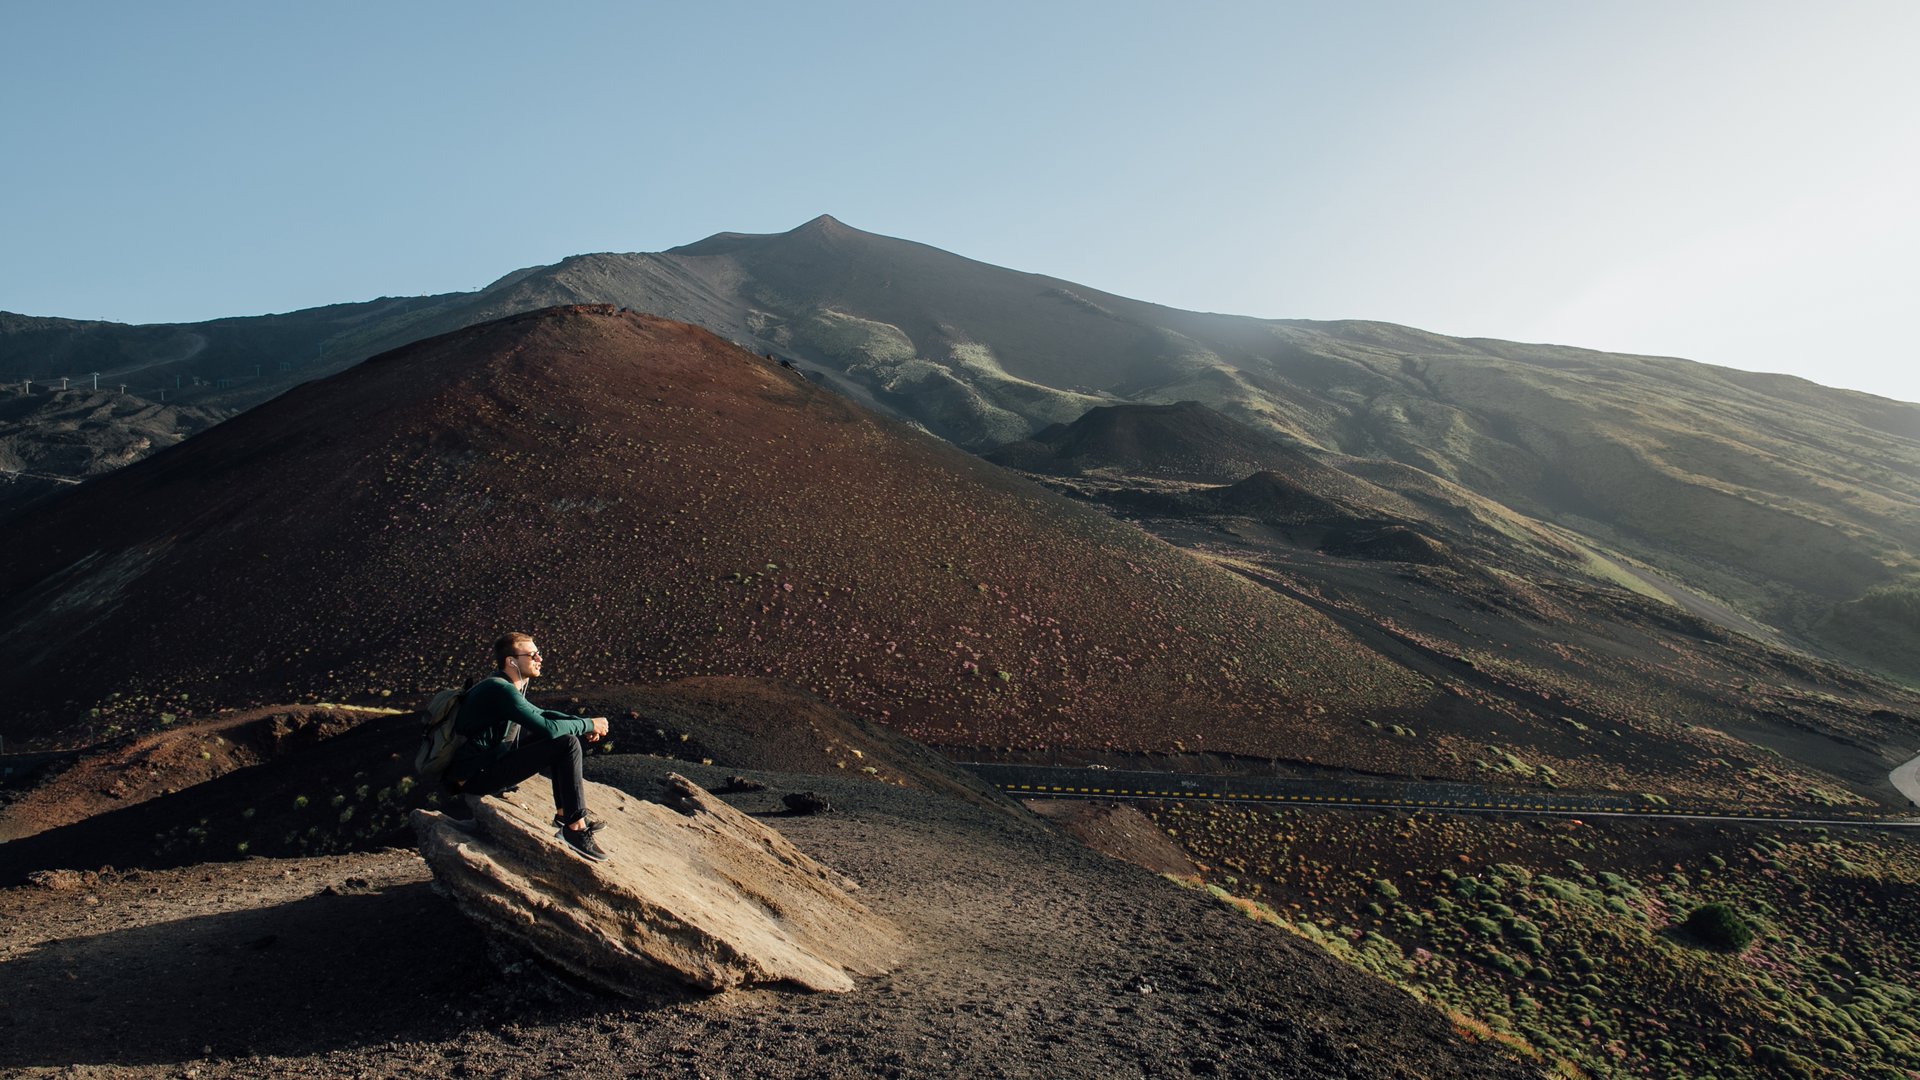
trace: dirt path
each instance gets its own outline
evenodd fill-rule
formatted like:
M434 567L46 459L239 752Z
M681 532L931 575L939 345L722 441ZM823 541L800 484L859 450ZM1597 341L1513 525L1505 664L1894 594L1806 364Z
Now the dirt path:
M805 778L837 806L829 816L768 818L800 846L864 883L863 900L907 930L912 952L898 970L843 996L760 990L699 998L667 991L641 1003L575 996L528 968L503 976L488 962L486 942L430 889L423 865L408 851L306 860L258 860L92 880L77 875L0 893L0 1072L30 1076L503 1076L632 1073L742 1077L917 1076L1528 1076L1531 1070L1458 1038L1443 1017L1384 984L1331 961L1314 947L1137 868L1097 856L1029 816L865 781ZM625 757L595 771L595 778L646 795L669 766L714 786L720 771ZM765 773L774 787L736 800L747 811L774 816L784 777Z

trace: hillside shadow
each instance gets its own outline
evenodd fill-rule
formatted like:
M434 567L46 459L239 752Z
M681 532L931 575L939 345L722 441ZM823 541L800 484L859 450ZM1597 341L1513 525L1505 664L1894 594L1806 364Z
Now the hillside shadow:
M0 1071L79 1064L132 1067L198 1059L313 1054L390 1042L448 1040L497 1016L543 1012L538 977L507 981L487 959L487 940L423 881L376 892L316 895L273 906L207 915L47 942L0 966L0 979L9 989L0 1003ZM609 1002L582 995L566 1006L574 1012L606 1007Z
M362 794L390 787L408 773L409 746L417 740L418 728L412 717L402 714L375 718L320 743L201 782L183 779L183 789L0 844L0 886L19 885L34 871L58 868L84 870L100 867L167 869L246 854L291 857L412 845L405 812L419 804L424 789L416 788L412 798L385 802ZM352 806L351 822L339 816L341 806Z

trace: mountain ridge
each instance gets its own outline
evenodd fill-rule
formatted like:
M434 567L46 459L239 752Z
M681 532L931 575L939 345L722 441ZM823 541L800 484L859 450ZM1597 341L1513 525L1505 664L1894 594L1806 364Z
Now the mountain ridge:
M1920 680L1920 661L1887 667L1900 648L1868 656L1852 644L1878 633L1920 649L1920 628L1887 622L1856 603L1877 589L1920 588L1920 407L1780 376L1740 372L1683 360L1441 335L1381 322L1280 320L1180 311L866 232L825 215L780 234L723 233L661 253L583 255L502 276L482 292L397 300L385 314L370 306L277 317L253 329L261 348L281 339L297 361L281 374L226 338L231 326L195 324L209 343L191 359L162 364L148 341L146 373L177 376L199 364L202 387L179 392L243 406L310 373L342 369L385 347L519 311L566 303L610 303L701 325L751 351L799 363L855 400L978 452L1020 440L1104 405L1194 401L1311 452L1406 465L1627 554L1790 634L1799 643ZM23 354L52 341L46 328L0 333L0 371L22 374ZM82 335L96 351L156 330L96 328ZM1834 613L1870 620L1841 634L1829 631Z
M429 298L348 324L359 344L445 329L298 388L0 523L1 732L109 741L108 753L62 778L89 803L161 794L7 848L12 865L73 868L6 893L35 1002L10 1060L32 1066L192 1061L243 1076L263 1066L380 1073L446 1055L497 1070L580 1048L578 1007L497 995L525 977L475 975L512 1037L469 1055L493 1028L416 979L422 1010L366 1009L380 979L337 957L376 955L394 919L441 933L448 924L383 856L339 865L322 895L312 866L259 857L377 845L405 802L409 716L382 714L269 770L202 775L237 749L185 720L247 704L317 714L322 700L406 706L485 667L485 640L508 626L533 631L549 659L540 705L615 718L620 749L588 763L642 795L668 767L715 785L731 771L830 796L838 813L785 822L922 932L916 980L876 988L854 1014L785 1009L791 994L708 1012L701 1003L604 1016L594 1061L628 1071L672 1053L719 1069L793 1070L765 1045L792 1045L817 1070L1045 1062L1167 1072L1521 1073L1737 1075L1911 1067L1912 929L1898 901L1916 878L1906 845L1842 827L1658 820L1667 801L1858 821L1906 812L1885 768L1909 754L1920 696L1774 646L1779 636L1679 590L1672 567L1749 592L1754 609L1846 620L1837 632L1893 654L1920 597L1899 589L1912 549L1913 447L1802 387L1745 386L1662 359L1469 342L1381 324L1157 323L1090 290L998 277L909 318L870 301L889 264L861 261L862 234L825 217L809 224L848 260L840 290L797 294L821 236L794 237L788 265L757 273L763 240L742 233L725 255L583 256L505 276L483 297ZM1121 877L985 802L919 798L876 724L986 759L1326 779L1454 780L1486 793L1467 813L1184 800L1172 783L1136 822L1239 914L1152 877ZM1032 319L1057 319L1050 341L1123 314L1143 345L1127 382L1059 386L994 343ZM1121 418L1092 458L1031 483L926 433L1089 430ZM1738 907L1765 936L1744 958L1701 954L1679 925L1707 901ZM77 987L146 1021L101 1039L46 1022ZM180 970L263 996L203 1040ZM1501 815L1540 790L1649 813L1561 819ZM262 913L215 927L235 948L174 932L183 908L216 913L247 895ZM1271 471L1187 470L1196 445L1218 462L1267 439L1283 449ZM1525 1049L1527 1064L1458 1052L1447 1022ZM646 302L742 327L743 338L629 310ZM1378 975L1451 1010L1445 1020L1363 980ZM128 730L166 732L172 762L121 741ZM621 301L516 312L551 292ZM321 1046L278 1018L304 1010L321 1021ZM289 983L289 947L322 980ZM757 814L781 812L771 790L743 795ZM1289 930L1270 942L1245 914ZM1308 941L1371 973L1332 966ZM72 394L29 402L91 409ZM1123 506L1127 525L1086 508ZM1118 1021L1119 1000L1152 1006Z
M1267 754L1298 741L1337 755L1334 735L1296 717L1413 708L1432 688L1355 648L1323 617L911 429L899 426L698 328L601 306L528 313L409 345L246 413L0 528L13 559L0 572L0 642L24 660L0 679L10 735L44 734L72 718L298 700L420 694L471 674L477 645L510 626L531 627L556 656L554 676L574 684L717 674L773 675L933 742L995 746L1129 743L1145 750L1184 742ZM339 629L315 639L316 614Z

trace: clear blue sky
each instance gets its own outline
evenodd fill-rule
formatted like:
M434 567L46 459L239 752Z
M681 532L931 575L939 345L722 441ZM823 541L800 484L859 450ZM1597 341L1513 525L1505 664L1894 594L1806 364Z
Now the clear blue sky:
M1920 291L1920 4L1906 0L1664 0L1660 2L990 3L120 3L0 1L0 310L135 322L188 321L375 297L473 289L510 270L586 251L657 251L720 231L779 232L826 212L853 226L1171 306L1273 317L1382 319L1452 333L1676 355L1920 400L1920 361L1908 325Z

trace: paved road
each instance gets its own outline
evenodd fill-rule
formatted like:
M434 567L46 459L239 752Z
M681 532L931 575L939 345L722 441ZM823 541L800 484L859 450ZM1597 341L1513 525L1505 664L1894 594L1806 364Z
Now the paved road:
M1627 816L1642 818L1901 828L1920 828L1920 821L1862 812L1811 809L1779 810L1703 804L1673 805L1627 794L1499 791L1469 784L1417 781L1319 779L1167 773L981 763L960 763L1009 795L1020 798L1072 798L1102 800L1198 800L1392 809L1424 809L1451 812L1547 815L1572 817ZM1920 758L1902 768L1913 767L1920 783Z
M0 470L0 478L10 482L23 478L47 480L70 485L77 485L84 482L80 479L51 474L27 471L16 471Z

